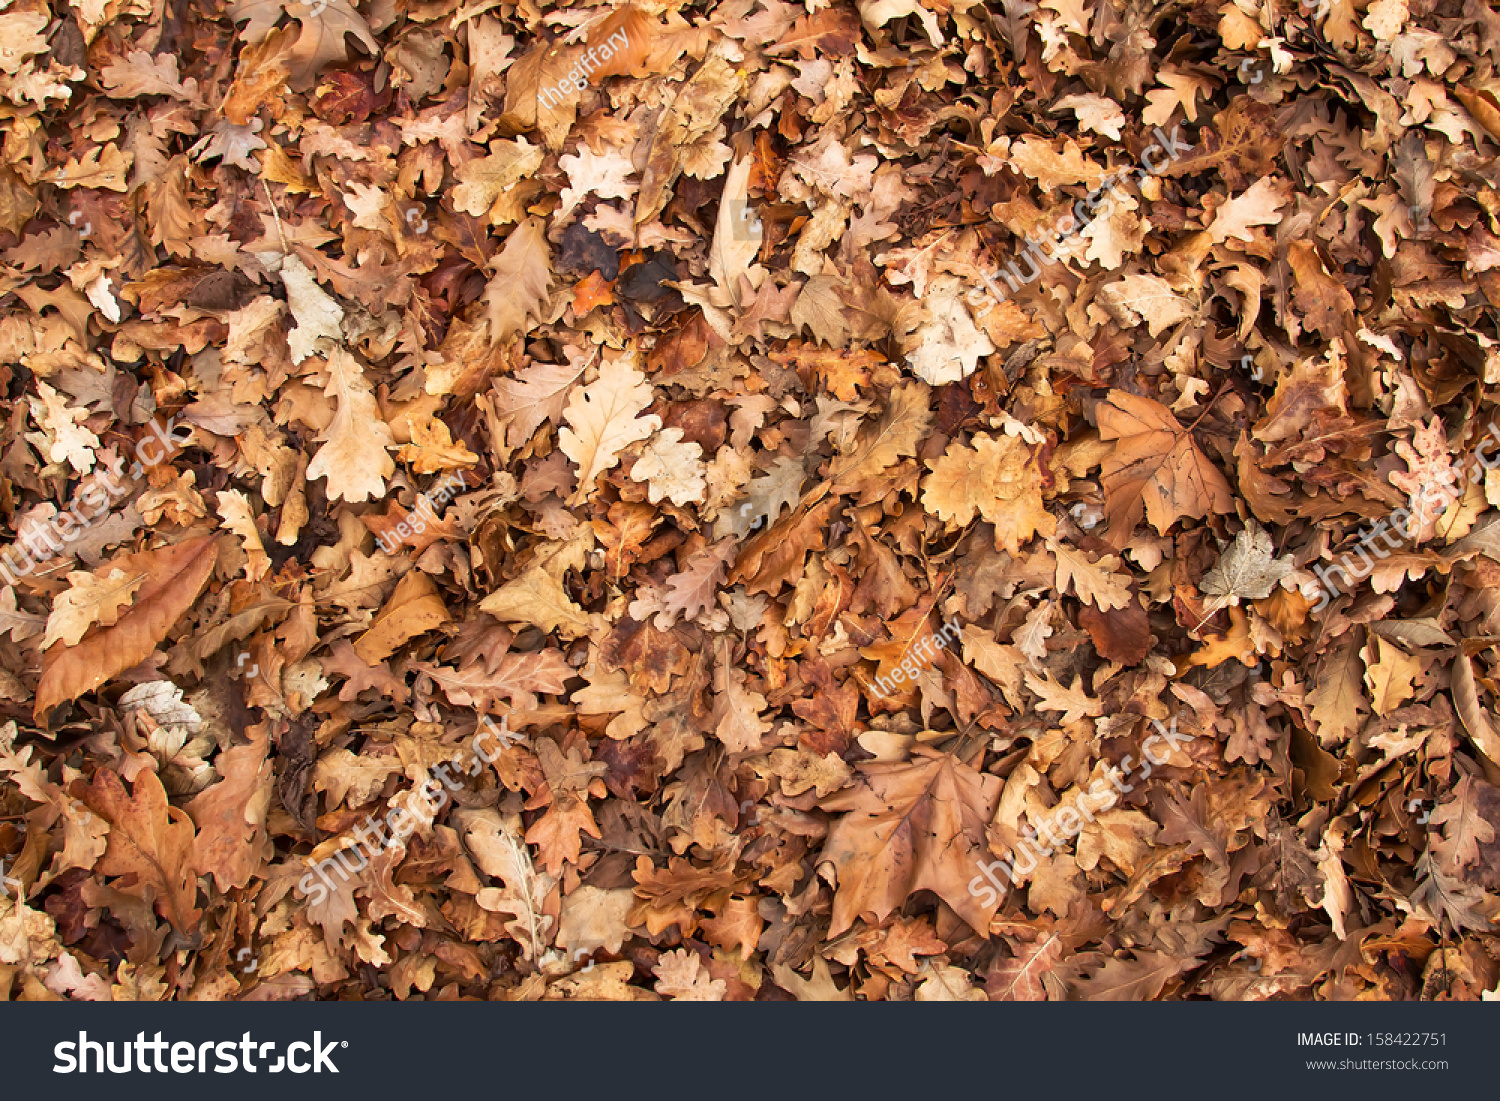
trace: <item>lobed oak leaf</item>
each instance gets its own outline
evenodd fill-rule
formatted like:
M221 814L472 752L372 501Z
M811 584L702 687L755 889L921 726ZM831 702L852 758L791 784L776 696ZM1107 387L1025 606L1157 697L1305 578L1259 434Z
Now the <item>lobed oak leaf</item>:
M553 278L550 250L545 239L541 219L531 217L522 222L507 238L504 248L494 262L494 273L485 290L486 310L491 342L503 344L525 329L529 319L542 317L547 305Z
M923 482L923 505L952 525L966 525L977 515L995 526L995 546L1014 554L1036 534L1054 535L1057 521L1043 507L1041 488L1042 476L1035 450L1012 436L992 437L981 435L973 437L973 448L954 441L943 455L928 465L932 472Z
M353 645L354 652L363 661L371 665L382 662L410 639L436 629L452 619L432 579L417 569L405 574L369 629Z
M591 635L599 628L599 617L587 613L571 600L560 582L544 566L533 566L520 576L484 598L478 607L503 622L519 622L531 624L546 632L557 631L563 638L574 639Z
M306 468L308 479L327 478L329 499L357 503L381 496L385 491L385 480L395 472L395 463L387 452L396 445L390 429L383 419L361 364L340 346L329 351L327 362L329 377L325 393L336 401L336 414L318 439L323 444Z
M300 34L285 60L291 75L291 86L298 91L305 91L327 64L345 62L348 58L345 36L353 34L373 56L380 56L380 46L372 36L367 22L348 0L233 0L230 11L234 23L247 22L241 35L253 45L264 40L284 13L300 22Z
M129 576L144 575L147 579L136 592L132 606L111 626L95 631L73 646L55 645L44 654L42 675L36 691L34 713L39 723L57 706L94 689L148 657L180 617L191 607L208 580L217 557L217 544L213 536L203 536L172 545L115 559L109 564Z
M133 161L133 154L123 152L113 144L92 148L81 158L69 157L68 161L49 176L48 182L64 190L79 188L124 192L128 190L129 184L126 174Z
M1155 999L1169 981L1195 965L1195 958L1180 958L1168 953L1137 949L1134 959L1112 958L1090 975L1071 983L1072 1000L1095 1001L1147 1001Z
M557 945L568 951L571 958L577 959L579 953L589 953L602 948L610 952L619 952L630 931L626 918L636 897L629 888L605 889L586 884L578 887L562 900Z
M505 817L492 808L458 810L454 815L467 847L482 872L503 882L503 889L483 888L475 898L480 906L492 912L513 915L506 928L521 946L524 957L534 961L540 959L542 948L550 942L555 922L553 914L548 912L548 898L556 884L555 877L537 871L519 833L518 820L513 816Z
M658 993L678 1001L724 1001L728 983L722 980L711 979L697 954L686 949L676 949L662 954L653 970L657 978L654 988Z
M284 258L280 274L286 290L288 307L296 324L287 335L293 364L298 364L318 351L320 341L327 340L336 346L342 339L343 309L334 298L321 289L312 272L300 258L293 254Z
M369 802L381 792L390 777L403 771L401 761L397 756L381 756L357 755L345 748L337 748L321 754L312 772L312 787L327 794L327 806L336 807L343 805L357 807Z
M267 817L273 794L273 768L269 757L269 725L263 722L249 729L250 743L229 748L216 759L215 768L223 778L198 794L185 807L198 829L194 844L194 867L198 875L212 875L221 892L246 887L267 858Z
M805 979L792 968L782 963L773 964L771 970L776 984L793 995L798 1001L831 1002L855 1001L851 987L839 988L834 982L827 962L820 954L813 957L812 978Z
M692 441L683 442L683 429L671 427L662 429L646 446L631 469L631 479L648 482L648 499L654 504L666 499L681 507L703 499L707 489L701 445Z
M40 379L36 385L40 399L27 397L33 417L42 429L42 433L29 433L25 436L53 463L67 462L77 474L88 474L95 466L95 450L100 444L99 438L82 423L89 417L89 410L69 406L66 398Z
M835 459L828 475L836 492L856 488L865 480L875 477L904 457L916 454L919 441L926 433L933 416L929 403L930 390L922 383L908 382L892 388L889 403L881 417L862 431L851 450Z
M588 496L597 475L618 464L620 451L631 443L645 439L662 427L657 415L639 416L654 400L652 388L629 356L604 359L596 381L571 392L564 414L567 426L558 433L559 448L579 467L579 487L570 500L575 506Z
M546 649L533 653L512 653L503 655L490 670L479 664L470 665L458 670L417 662L412 662L412 668L431 676L451 702L459 706L473 706L485 711L491 710L496 700L503 698L522 710L535 706L537 693L557 694L563 692L565 683L575 673L557 649Z
M1307 695L1319 739L1326 748L1342 743L1361 726L1360 712L1369 710L1362 688L1364 672L1357 645L1347 640L1319 663L1315 686Z
M1056 558L1056 581L1058 592L1065 593L1071 587L1075 595L1084 602L1093 604L1103 611L1126 608L1132 599L1127 578L1114 572L1121 560L1114 555L1103 555L1097 563L1091 561L1086 554L1056 540L1048 539L1046 544Z
M533 175L542 164L544 154L540 147L530 145L523 136L513 141L498 139L491 143L489 156L467 161L455 168L454 173L459 182L452 192L454 208L470 215L487 217L493 224L501 224L498 216L504 206L503 195L521 181ZM526 240L527 251L534 247L534 242Z
M1485 818L1478 801L1481 783L1472 776L1466 776L1453 788L1452 799L1439 805L1429 818L1430 824L1442 827L1443 835L1441 840L1432 840L1431 845L1445 861L1449 870L1455 871L1478 864L1481 858L1481 847L1495 841L1497 834L1495 826Z
M583 374L584 366L576 362L567 364L533 363L513 377L496 380L493 385L493 401L496 414L504 431L505 447L511 450L522 448L543 422L557 423L563 411L569 390Z
M200 913L196 906L198 889L193 860L195 829L187 813L168 804L166 794L154 771L143 771L136 777L132 793L127 793L118 774L102 768L80 795L89 808L110 823L108 847L95 869L99 875L129 878L116 884L117 890L154 903L157 912L182 935L193 933Z
M126 99L150 95L164 95L200 106L196 80L181 81L178 74L178 59L174 54L168 53L153 56L145 50L133 50L123 58L117 58L101 70L100 79L112 98Z
M79 571L69 572L68 579L71 587L55 599L41 645L44 650L60 640L67 646L74 646L96 622L102 627L112 627L118 620L120 607L129 603L146 579L143 573L131 575L118 568L113 568L103 575Z
M1023 671L1023 677L1028 688L1040 698L1035 707L1044 710L1064 712L1061 722L1065 724L1075 722L1086 717L1102 715L1102 702L1089 697L1082 687L1082 677L1075 677L1072 687L1065 687L1047 675L1039 677L1028 671Z
M13 642L22 642L41 632L46 628L48 617L22 612L17 606L15 589L11 586L5 586L0 592L0 636L9 635Z

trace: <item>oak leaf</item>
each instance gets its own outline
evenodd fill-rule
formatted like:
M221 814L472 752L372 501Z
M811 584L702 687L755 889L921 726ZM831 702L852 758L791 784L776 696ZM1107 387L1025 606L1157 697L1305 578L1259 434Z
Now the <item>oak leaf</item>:
M299 21L301 31L287 61L294 90L305 90L324 67L331 63L341 63L348 59L345 36L352 33L373 56L380 56L380 46L372 36L367 22L348 0L234 0L230 11L234 23L247 22L241 36L252 45L261 42L284 13Z
M574 505L584 500L592 489L595 477L618 463L620 451L630 443L645 439L662 427L657 415L639 416L655 400L651 386L628 356L604 359L596 381L571 392L564 414L567 426L559 432L559 447L579 467L579 485L571 500Z
M60 640L67 646L74 646L96 622L102 627L112 627L118 620L120 607L129 603L146 579L146 574L127 574L124 570L113 568L103 575L80 571L69 572L68 578L71 587L55 599L41 646L45 649Z
M450 701L459 706L473 706L488 712L498 699L504 698L523 710L535 705L537 693L559 694L563 691L566 680L575 674L559 650L546 649L533 653L512 653L503 655L490 670L477 663L457 670L421 663L412 663L412 667L432 677Z
M969 523L976 514L995 526L995 546L1014 554L1037 533L1050 537L1056 531L1056 521L1043 507L1041 488L1042 476L1034 449L1013 436L992 437L979 435L973 438L973 448L954 441L943 455L929 465L932 472L923 482L923 505L949 523L960 526Z
M387 451L395 446L391 430L383 419L361 364L343 348L336 347L329 352L327 363L329 378L325 392L337 402L337 412L319 439L323 444L306 468L307 479L328 478L328 498L358 503L381 496L385 491L385 480L395 472L395 463Z
M528 441L543 422L557 422L562 413L568 392L583 373L584 367L580 364L561 364L533 363L513 377L497 380L493 385L493 399L496 413L504 429L505 446L511 450L519 449Z
M157 912L183 934L192 933L199 917L196 901L198 889L193 858L195 838L192 821L186 812L170 805L156 773L146 770L139 774L129 795L117 773L103 768L79 795L90 809L110 823L108 847L94 870L104 876L129 878L116 884L116 890L154 903Z
M112 625L85 637L76 646L56 645L46 651L33 711L39 722L58 705L97 688L117 674L145 660L197 598L208 580L217 557L217 544L213 536L203 536L172 545L115 559L109 564L129 576L144 575L147 579L136 592L132 606Z
M273 794L273 769L269 757L269 726L263 723L249 729L250 743L225 750L214 762L223 779L200 792L186 807L198 828L194 844L194 867L199 876L212 874L221 892L245 887L267 858L267 817Z
M553 279L550 251L543 233L543 223L539 218L529 217L507 236L505 245L494 264L494 273L485 291L486 313L490 328L490 340L497 344L505 343L526 328L529 318L541 318L546 308Z

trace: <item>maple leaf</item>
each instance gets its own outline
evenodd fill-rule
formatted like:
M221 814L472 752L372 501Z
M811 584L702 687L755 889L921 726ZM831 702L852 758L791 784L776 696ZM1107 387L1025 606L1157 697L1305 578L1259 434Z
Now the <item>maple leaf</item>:
M110 823L108 847L94 870L104 876L130 877L116 884L118 891L149 901L154 894L155 910L185 936L193 930L200 913L196 906L198 890L193 861L194 827L187 813L169 805L157 774L147 770L136 777L133 793L127 793L118 774L102 768L80 795L89 808Z
M595 381L572 392L564 411L567 426L559 432L559 447L579 468L579 485L571 499L575 505L587 496L597 475L617 464L620 451L630 443L647 438L661 427L661 419L655 415L639 416L654 401L652 388L628 356L606 357Z
M1222 473L1198 450L1189 430L1184 430L1167 409L1151 399L1112 390L1108 401L1098 405L1097 414L1101 438L1116 441L1115 449L1103 464L1102 480L1108 500L1110 526L1107 537L1115 547L1124 547L1144 511L1151 525L1163 535L1178 518L1200 518L1211 512L1231 512L1233 499Z
M137 589L132 605L114 624L88 635L75 646L55 645L46 652L33 710L39 722L56 706L95 689L119 673L144 660L199 595L208 580L217 557L217 545L213 536L203 536L170 546L117 558L109 564L129 577L144 576L147 580Z
M923 481L923 505L952 524L965 525L977 514L995 526L996 548L1015 553L1036 534L1053 535L1057 522L1043 507L1040 469L1033 449L1015 437L974 436L972 449L954 441L940 458L928 465L933 472Z
M836 794L819 804L828 812L847 812L833 824L817 863L833 865L837 882L830 935L835 936L850 928L858 916L868 913L881 922L916 890L931 889L974 929L984 933L998 900L987 908L967 889L977 861L989 855L983 833L998 800L1001 784L996 777L982 774L949 756L918 747L911 761L863 765L856 788Z
M395 472L395 463L387 452L395 446L390 428L381 417L378 406L360 363L344 349L336 347L330 351L327 361L329 377L325 393L337 403L337 412L319 439L323 444L307 467L308 479L328 478L328 497L357 503L380 496L385 492L385 480Z
M1204 594L1217 597L1236 606L1241 599L1263 599L1270 596L1280 580L1291 572L1294 567L1288 559L1274 557L1274 545L1270 536L1252 519L1237 536L1231 547L1222 555L1218 564L1204 576L1199 588Z

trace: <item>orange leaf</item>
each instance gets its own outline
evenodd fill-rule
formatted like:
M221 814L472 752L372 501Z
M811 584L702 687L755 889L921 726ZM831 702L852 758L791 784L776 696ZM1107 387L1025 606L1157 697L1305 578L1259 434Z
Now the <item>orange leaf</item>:
M581 318L598 305L610 305L614 303L613 284L603 279L599 271L595 270L575 285L573 306L574 314Z

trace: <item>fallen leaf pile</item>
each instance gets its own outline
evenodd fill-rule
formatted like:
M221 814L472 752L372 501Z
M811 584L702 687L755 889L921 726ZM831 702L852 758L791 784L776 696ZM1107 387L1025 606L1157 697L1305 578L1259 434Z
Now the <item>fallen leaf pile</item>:
M1500 14L1484 0L1067 0L513 4L482 0L17 0L0 13L0 506L5 528L0 617L0 994L11 999L1477 1000L1500 979L1500 404Z

